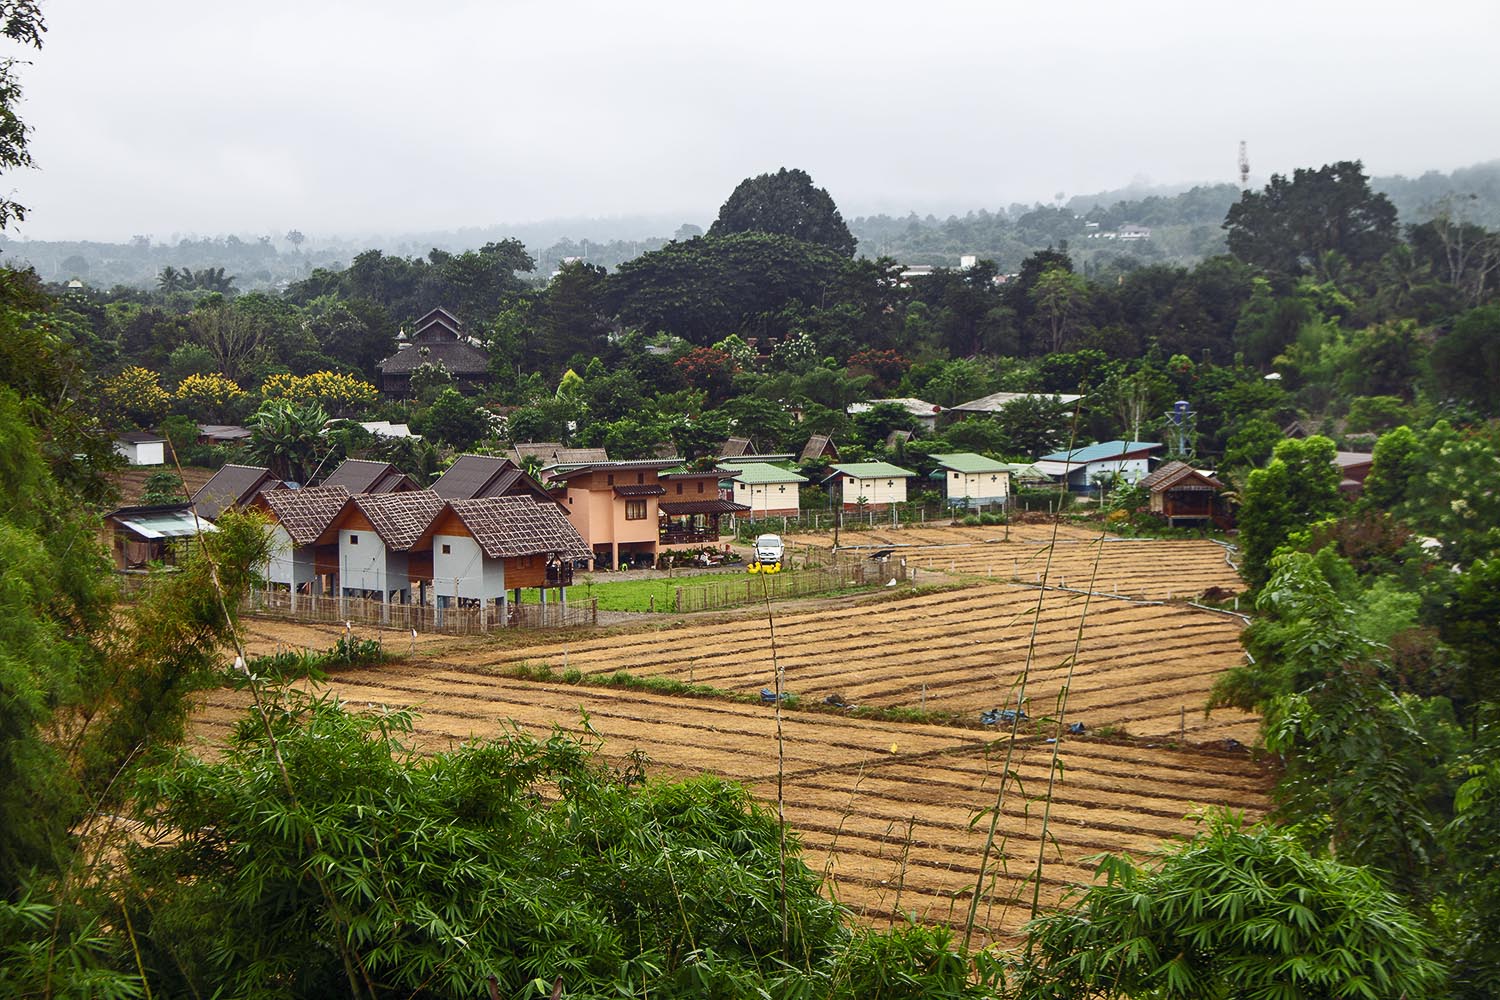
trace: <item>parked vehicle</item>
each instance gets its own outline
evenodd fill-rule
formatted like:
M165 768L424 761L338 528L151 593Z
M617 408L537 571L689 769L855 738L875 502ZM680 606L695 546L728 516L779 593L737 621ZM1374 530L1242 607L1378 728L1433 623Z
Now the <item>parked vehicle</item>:
M774 565L779 566L784 556L784 545L780 536L775 534L762 534L755 539L755 561L763 565Z

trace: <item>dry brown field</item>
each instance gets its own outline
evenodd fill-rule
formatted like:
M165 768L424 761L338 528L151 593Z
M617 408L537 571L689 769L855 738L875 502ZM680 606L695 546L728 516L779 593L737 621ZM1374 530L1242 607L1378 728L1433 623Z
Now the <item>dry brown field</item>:
M997 803L1007 744L988 733L921 724L885 722L790 711L784 713L786 819L805 845L805 861L827 877L828 890L860 917L878 924L910 913L922 921L961 923L975 889L989 816L980 814ZM1055 905L1064 889L1091 879L1087 857L1105 850L1144 854L1193 828L1184 816L1200 806L1226 805L1257 819L1266 809L1267 774L1245 755L1069 739L1057 748L1066 771L1053 792L1046 849L1042 851L1042 805L1054 747L1038 739L1018 740L1010 766L1021 779L1008 785L997 825L997 845L980 898L979 923L989 936L1012 936L1028 916L1033 884L1043 907ZM415 707L421 714L415 738L423 749L437 750L467 739L499 736L513 725L539 736L557 727L600 743L606 759L618 760L636 749L648 754L658 771L684 775L709 771L742 781L762 800L774 804L777 751L773 707L488 676L431 665L417 664L346 673L332 680L332 691L350 703ZM220 691L209 694L197 721L197 736L211 745L222 740L247 701L242 693Z
M1238 593L1244 585L1226 559L1224 546L1205 540L1124 539L1070 525L1052 525L1024 524L1012 526L1007 537L1005 526L927 526L842 533L840 551L891 548L891 558L905 559L909 568L956 575L1070 587L1142 599L1161 600L1193 598L1212 588ZM787 544L801 548L826 549L831 545L831 535L791 535Z
M813 701L837 693L850 703L867 706L922 708L977 717L982 710L1013 705L1020 696L1031 716L1057 715L1060 691L1067 685L1066 719L1096 729L1108 726L1142 737L1253 741L1257 729L1254 716L1223 709L1206 718L1203 711L1212 683L1226 669L1243 661L1237 618L1178 605L1155 605L1006 584L988 584L879 602L776 614L774 636L786 690ZM624 670L640 676L660 676L752 694L775 684L770 631L764 616L681 624L675 627L603 636L579 635L504 649L479 647L452 650L443 657L451 664L503 672L524 662L599 674Z
M1252 743L1257 721L1246 713L1201 711L1214 679L1242 659L1239 619L1186 606L1105 596L1110 590L1162 598L1241 586L1215 543L1110 539L1070 526L1048 525L1016 525L1005 542L1003 528L942 526L847 533L844 543L892 547L912 565L969 585L954 590L790 603L772 610L683 617L632 630L535 633L509 630L483 637L418 636L411 662L335 675L329 689L352 704L412 707L421 714L413 737L424 751L501 734L513 725L537 735L557 727L599 742L607 760L642 750L663 774L715 773L745 782L763 802L775 803L777 751L774 706L503 676L522 663L600 674L658 675L751 695L774 684L772 638L787 689L811 704L835 693L857 705L952 713L959 726L881 721L824 711L784 711L785 809L811 867L826 874L828 890L863 919L878 924L902 917L961 925L977 885L987 824L1008 765L1015 777L1004 790L996 847L980 895L979 922L987 936L1010 937L1030 915L1033 889L1044 909L1093 875L1088 857L1108 850L1144 854L1193 829L1185 816L1200 807L1226 805L1256 819L1266 812L1270 775L1248 755L1218 749L1229 739ZM252 619L246 623L251 652L272 652L278 643L324 650L343 628ZM210 744L220 741L245 706L245 696L222 690L207 696L196 734ZM1019 696L1034 719L1018 740L978 726L979 711L1013 704ZM1134 740L1066 737L1060 746L1045 741L1066 686L1066 721L1132 735ZM1041 825L1054 748L1065 768L1052 794L1046 841ZM379 632L388 648L409 653L410 633ZM1051 554L1047 589L1028 580ZM792 544L827 546L827 536L792 537Z

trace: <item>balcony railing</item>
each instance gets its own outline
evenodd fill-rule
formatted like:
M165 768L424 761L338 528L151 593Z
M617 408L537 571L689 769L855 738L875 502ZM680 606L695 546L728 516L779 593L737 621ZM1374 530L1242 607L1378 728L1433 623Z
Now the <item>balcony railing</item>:
M666 544L687 544L716 542L720 536L719 532L712 528L704 527L702 528L675 528L661 530L659 541Z
M571 586L573 582L574 570L572 564L566 565L549 565L546 569L545 579L547 587Z

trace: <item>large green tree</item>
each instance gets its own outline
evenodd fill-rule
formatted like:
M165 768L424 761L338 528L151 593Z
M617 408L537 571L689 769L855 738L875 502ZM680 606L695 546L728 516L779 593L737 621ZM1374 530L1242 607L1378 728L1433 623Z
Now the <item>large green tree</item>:
M1336 512L1340 501L1338 468L1334 463L1335 449L1332 441L1319 435L1302 440L1289 439L1279 442L1267 467L1250 472L1244 492L1240 514L1240 533L1243 551L1242 574L1253 589L1264 585L1271 575L1271 560L1277 549L1286 543L1292 533Z
M854 257L857 242L844 222L832 198L826 189L815 187L811 178L804 170L782 168L778 171L745 179L735 189L723 205L708 232L711 237L750 232L776 234L825 247L844 257Z
M1262 191L1246 191L1229 210L1224 223L1230 251L1240 259L1270 271L1287 274L1311 273L1324 253L1336 250L1353 265L1376 264L1397 242L1397 210L1385 196L1372 192L1360 161L1342 161L1316 169L1298 168L1290 178L1275 173Z

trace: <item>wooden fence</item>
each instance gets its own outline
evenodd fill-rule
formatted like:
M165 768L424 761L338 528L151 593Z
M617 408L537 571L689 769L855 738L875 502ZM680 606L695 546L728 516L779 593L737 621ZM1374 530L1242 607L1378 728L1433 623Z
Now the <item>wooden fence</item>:
M741 606L765 600L768 594L771 600L799 597L862 586L885 585L892 581L908 579L908 571L903 560L841 560L825 566L768 574L749 574L709 585L675 588L673 611L680 612L711 610Z
M505 627L554 628L598 625L597 599L540 605L517 605L507 602L505 620L493 603L481 606L437 608L431 605L389 603L365 598L293 594L289 591L256 589L247 594L240 606L241 613L307 622L350 622L356 624L454 634L476 634Z

